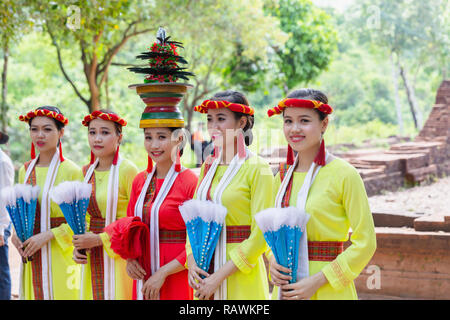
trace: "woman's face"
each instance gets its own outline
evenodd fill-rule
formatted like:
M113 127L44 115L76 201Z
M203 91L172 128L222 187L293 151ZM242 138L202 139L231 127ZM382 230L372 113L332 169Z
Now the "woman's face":
M88 134L88 139L90 147L92 151L96 158L106 158L114 155L118 146L122 139L122 134L118 134L114 122L96 118L89 123Z
M327 127L328 123L328 118L320 120L319 116L315 110L307 108L298 108L293 107L284 109L283 122L283 130L287 141L293 150L300 152L304 152L312 148L316 148L319 143L320 145L321 138Z
M32 119L30 127L30 136L33 143L35 147L40 153L54 150L57 148L59 140L63 136L64 132L64 127L59 132L53 119L43 116L39 116Z
M148 154L155 163L174 162L176 154L176 147L180 144L183 139L181 135L177 135L176 133L165 127L159 127L155 128L144 128L144 145L146 150ZM173 133L176 135L173 138Z
M245 117L240 117L242 118L237 121L233 112L227 108L220 108L218 109L209 109L207 116L207 129L210 136L213 142L214 146L218 147L222 147L228 145L234 144L236 134L238 129L243 129L245 126L247 121Z

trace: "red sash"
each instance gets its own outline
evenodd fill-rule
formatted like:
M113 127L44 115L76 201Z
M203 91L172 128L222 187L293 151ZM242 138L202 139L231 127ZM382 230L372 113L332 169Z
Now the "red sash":
M44 298L42 280L42 265L41 250L39 249L32 257L32 261L30 261L32 268L32 280L35 300L43 300ZM34 226L33 235L40 234L40 219L41 221L40 203L38 199L36 209L35 218L35 222ZM26 183L35 186L36 184L36 176L35 169L34 167ZM25 168L25 172L27 171L29 164L30 166L31 161L29 161L24 164Z
M98 246L90 249L91 282L92 288L93 300L104 300L104 250L102 246ZM102 233L105 226L105 220L102 216L96 200L96 194L95 171L88 182L92 185L92 191L89 203L88 210L87 210L90 216L90 220L89 231L97 234ZM90 165L83 166L83 175L85 176Z

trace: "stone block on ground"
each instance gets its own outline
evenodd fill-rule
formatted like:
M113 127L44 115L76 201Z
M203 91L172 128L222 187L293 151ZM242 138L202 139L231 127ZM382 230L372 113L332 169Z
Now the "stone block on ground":
M450 232L450 214L445 216L440 214L434 214L432 215L427 215L418 218L414 220L414 229L417 231L441 231Z
M414 220L423 216L418 214L412 213L394 212L390 212L387 210L385 210L381 212L380 211L374 212L372 214L374 221L375 227L405 227L414 228Z
M410 299L450 299L450 243L450 233L438 232L418 232L410 228L376 228L377 238L377 250L367 266L355 281L358 294L372 294ZM379 288L372 288L368 285L374 273L367 272L368 268L374 268L379 270L380 282Z

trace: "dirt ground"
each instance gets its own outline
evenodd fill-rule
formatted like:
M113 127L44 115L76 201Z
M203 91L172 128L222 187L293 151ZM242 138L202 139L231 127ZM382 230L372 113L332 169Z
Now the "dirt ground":
M435 214L450 215L450 209L448 197L450 193L450 176L439 180L432 184L425 186L421 186L375 196L369 198L369 202L372 212L403 212L425 214ZM20 257L9 239L9 249L10 265L12 281L12 291L13 299L17 299L19 290L19 267L21 262ZM359 298L364 299L364 295Z
M373 196L369 198L369 202L372 212L381 212L385 211L392 212L414 213L428 215L450 215L449 197L450 191L450 177L439 179L439 180L432 184L424 186L420 186L406 189L395 192L389 192L382 195Z

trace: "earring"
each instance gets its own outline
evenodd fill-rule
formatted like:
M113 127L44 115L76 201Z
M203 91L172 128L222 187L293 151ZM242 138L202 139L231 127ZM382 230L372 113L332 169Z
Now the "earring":
M325 153L326 155L325 149L325 145L323 137L321 143L321 144L318 152L314 160L315 163L321 166L323 166L326 164Z
M153 169L153 162L150 156L148 156L148 161L147 170L146 168L147 173L151 173Z
M31 157L32 160L36 158L36 154L35 149L33 142L31 142L31 149L30 153Z
M180 150L178 146L177 148L176 155L175 170L176 172L180 172L181 170L180 154Z
M112 164L115 165L117 165L119 153L119 150L120 144L117 148L116 152L114 156Z
M239 130L238 136L237 139L237 145L238 157L241 159L245 158L246 154L245 145L245 140L244 135L242 130Z
M62 153L62 144L60 139L59 144L59 152L60 162L63 162L65 160Z
M95 156L92 151L91 149L90 164L91 166L95 161Z
M217 158L219 154L219 147L214 146L212 157L215 158Z
M287 165L293 165L294 163L294 154L293 150L290 145L288 145L287 158Z

